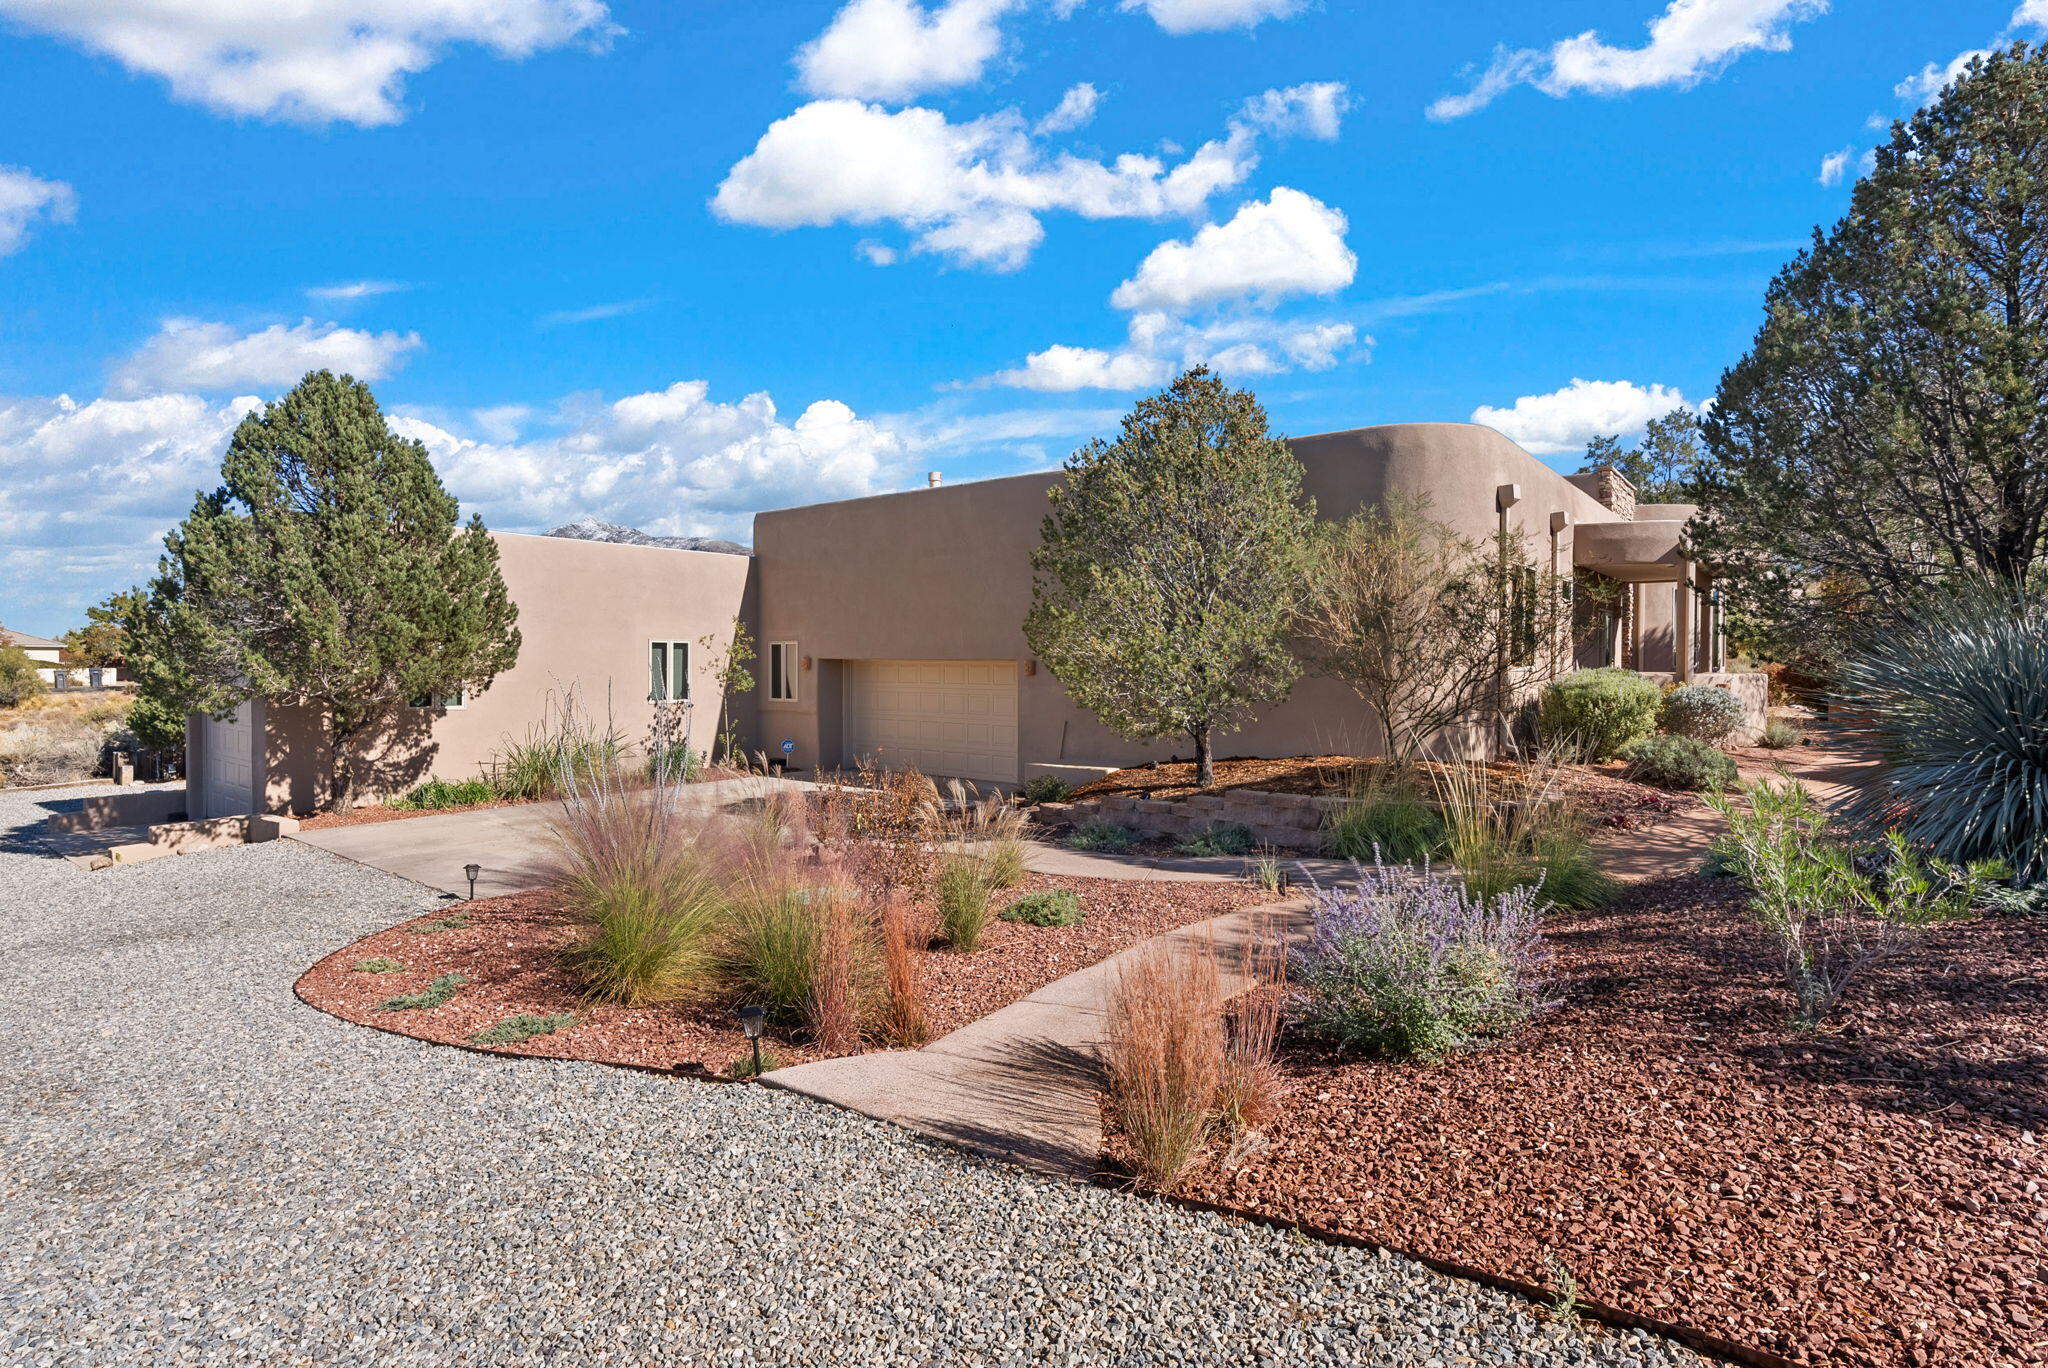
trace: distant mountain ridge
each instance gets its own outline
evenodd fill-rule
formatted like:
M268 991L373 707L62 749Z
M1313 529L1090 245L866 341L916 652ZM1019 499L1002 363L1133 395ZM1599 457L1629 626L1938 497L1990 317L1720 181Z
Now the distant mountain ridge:
M591 518L584 518L552 530L544 535L572 539L751 556L750 548L728 540L702 537L676 537L651 535L636 529Z

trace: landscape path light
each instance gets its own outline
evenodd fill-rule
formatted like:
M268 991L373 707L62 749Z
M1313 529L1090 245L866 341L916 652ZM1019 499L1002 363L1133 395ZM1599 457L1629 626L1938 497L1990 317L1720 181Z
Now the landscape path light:
M765 1026L766 1012L762 1006L749 1004L738 1008L736 1013L746 1038L750 1043L752 1050L753 1076L757 1078L761 1075L763 1064L760 1039Z
M468 881L469 891L469 900L474 900L476 884L482 871L480 864L472 862L464 866L464 872Z

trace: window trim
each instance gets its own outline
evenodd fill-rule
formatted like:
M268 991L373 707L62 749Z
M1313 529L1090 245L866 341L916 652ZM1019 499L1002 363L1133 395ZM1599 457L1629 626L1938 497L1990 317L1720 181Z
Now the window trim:
M801 701L798 677L800 670L800 659L797 640L769 642L769 667L765 673L769 702L794 703Z
M677 639L649 639L647 660L650 670L648 699L652 702L688 702L692 700L691 660L690 641ZM664 691L657 696L652 675L653 654L656 647L663 649L663 667Z

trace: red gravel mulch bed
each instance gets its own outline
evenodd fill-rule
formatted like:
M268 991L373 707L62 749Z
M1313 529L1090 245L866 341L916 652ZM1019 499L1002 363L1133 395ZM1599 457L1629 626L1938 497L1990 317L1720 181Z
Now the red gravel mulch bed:
M1172 800L1239 789L1339 797L1349 792L1354 775L1387 765L1383 759L1327 755L1273 759L1236 757L1214 761L1215 782L1208 787L1197 786L1194 762L1165 762L1119 770L1073 790L1068 800L1123 796ZM1570 792L1600 820L1615 812L1654 814L1674 810L1689 800L1623 778L1619 762L1593 766L1573 766L1566 771ZM1514 790L1524 766L1508 759L1489 763L1503 795ZM1442 767L1427 763L1416 765L1415 776L1425 793L1430 789L1432 771Z
M2048 1363L2048 918L1984 917L1943 928L1913 952L1859 979L1832 1023L1816 1034L1790 1030L1776 945L1741 915L1739 891L1720 881L1684 877L1640 886L1608 910L1552 918L1562 1007L1491 1049L1436 1067L1340 1061L1294 1045L1286 1061L1296 1090L1266 1149L1232 1172L1202 1176L1188 1195L1549 1286L1548 1256L1563 1260L1590 1299L1814 1364L1991 1368Z
M525 805L536 800L510 799L427 809L401 809L378 805L364 806L345 811L320 811L298 819L300 831L312 831L513 806Z
M663 1068L697 1065L723 1072L747 1051L727 1002L636 1008L587 1004L561 953L586 933L548 891L448 904L432 913L364 938L322 959L302 976L295 989L307 1003L347 1020L438 1043L468 1044L470 1036L514 1015L580 1014L575 1026L516 1044L490 1047L495 1052ZM1086 918L1079 926L1044 928L991 920L981 948L969 955L934 949L921 955L930 1024L936 1036L956 1029L1149 936L1235 910L1272 901L1272 895L1243 884L1121 880L1028 875L1020 885L996 896L998 910L1025 892L1069 888L1080 895ZM452 971L470 979L451 1000L436 1008L379 1013L377 1005ZM786 1035L771 1038L776 1057L785 1066L822 1057L807 1041ZM353 971L356 962L381 957L400 961L406 971L376 974ZM464 913L469 925L420 935L413 930Z

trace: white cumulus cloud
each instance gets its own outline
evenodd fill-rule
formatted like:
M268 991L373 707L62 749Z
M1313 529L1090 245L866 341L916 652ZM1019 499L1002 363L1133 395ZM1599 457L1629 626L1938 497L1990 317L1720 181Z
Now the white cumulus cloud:
M1844 148L1823 157L1817 178L1819 185L1832 186L1839 184L1843 179L1854 152L1852 148Z
M54 35L136 71L165 78L178 98L231 115L377 126L400 121L404 77L432 66L449 47L466 43L512 59L580 40L601 44L616 31L602 0L0 0L0 15L27 29Z
M1791 47L1790 25L1826 13L1828 0L1672 0L1664 12L1648 24L1648 41L1638 48L1608 45L1592 29L1557 42L1547 49L1501 49L1468 91L1440 98L1429 107L1430 117L1440 120L1459 118L1480 109L1516 84L1528 84L1555 98L1578 92L1613 95L1662 86L1689 87L1716 74L1731 61L1751 51L1786 51Z
M1344 242L1348 224L1343 213L1302 192L1277 186L1265 201L1247 202L1228 222L1203 226L1190 241L1170 240L1157 246L1112 296L1112 304L1121 309L1182 312L1238 297L1269 305L1290 295L1327 295L1348 286L1356 276L1357 258Z
M1472 411L1471 422L1492 427L1536 455L1554 455L1582 448L1594 435L1628 435L1642 431L1649 421L1678 408L1691 407L1677 389L1655 384L1645 386L1625 381L1591 381L1575 378L1564 388L1545 394L1522 396L1506 409L1483 405Z
M1135 390L1160 386L1185 369L1204 364L1237 379L1301 370L1316 371L1332 369L1356 349L1369 346L1371 338L1360 338L1353 324L1331 321L1296 322L1251 315L1192 324L1162 312L1139 313L1130 322L1126 344L1115 351L1058 344L1028 355L1022 366L998 372L981 383L1045 392L1067 392L1084 389Z
M1264 20L1290 17L1304 8L1305 0L1121 0L1120 8L1126 11L1144 11L1164 31L1174 35L1253 27Z
M1093 84L1082 81L1066 90L1057 106L1034 125L1033 134L1041 137L1074 130L1083 127L1093 119L1101 101L1101 94Z
M1318 82L1268 90L1246 101L1239 115L1245 122L1281 136L1304 136L1326 141L1335 140L1339 135L1341 120L1351 104L1348 88L1341 82Z
M555 431L520 443L472 439L415 417L395 417L392 427L425 443L450 490L499 529L542 529L586 514L670 535L717 535L748 539L752 512L762 509L870 494L902 486L911 457L909 443L892 428L860 417L842 401L815 400L792 420L784 420L768 393L755 393L731 403L711 399L707 382L691 380L608 402L572 401L549 422Z
M1154 218L1195 213L1216 193L1241 182L1256 164L1253 131L1241 123L1171 167L1157 158L1129 153L1107 163L1064 153L1050 155L1030 138L1021 116L1011 111L956 124L938 111L918 106L896 111L850 99L807 103L769 127L753 150L732 168L712 199L713 210L728 221L775 228L893 223L910 232L913 248L965 264L1004 270L1020 268L1044 236L1040 215L1060 210L1091 218Z
M1021 0L947 0L928 9L916 0L849 0L822 34L800 48L795 58L801 88L814 95L902 102L928 92L975 82L1002 45L1001 19L1021 4Z
M237 388L287 388L309 371L325 368L369 382L388 376L421 341L418 333L371 332L304 320L293 326L278 324L247 334L226 323L172 317L145 344L116 367L113 384L117 394L132 396L176 390L220 391Z
M40 222L67 223L74 219L77 200L72 187L66 183L41 179L21 167L0 165L0 256L6 256L20 249L25 243L32 226Z

